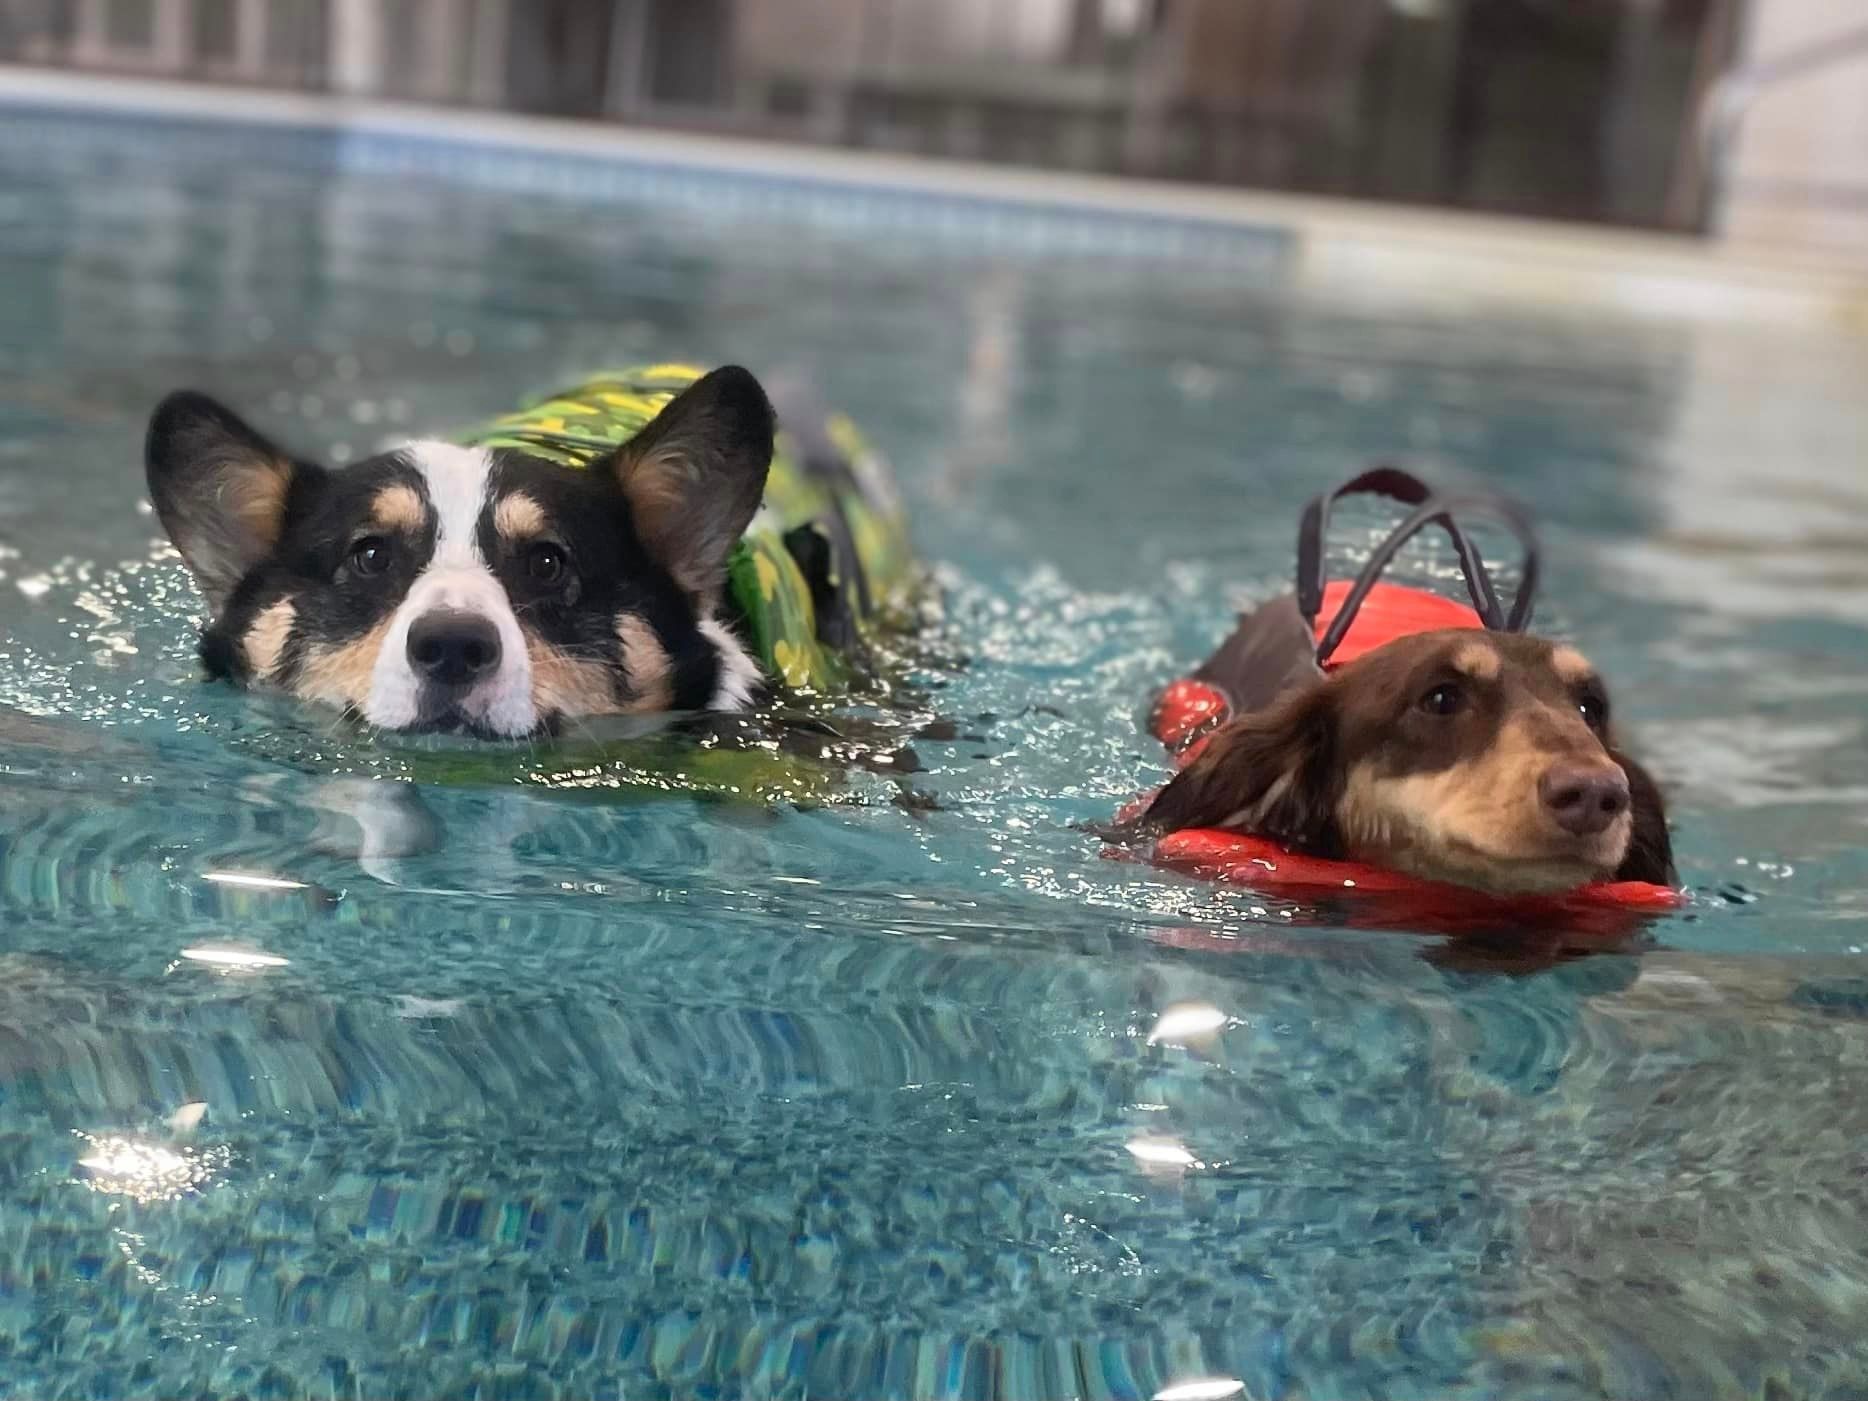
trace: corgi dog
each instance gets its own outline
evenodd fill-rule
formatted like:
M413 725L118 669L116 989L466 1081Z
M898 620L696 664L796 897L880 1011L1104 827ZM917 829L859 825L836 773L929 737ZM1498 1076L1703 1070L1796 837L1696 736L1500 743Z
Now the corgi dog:
M174 392L156 408L146 435L146 476L155 511L209 606L199 654L210 678L277 689L390 731L451 731L500 740L550 734L568 720L607 715L745 709L775 686L830 686L853 670L849 655L909 575L899 510L879 462L840 418L781 434L768 392L748 370L669 365L605 375L454 440L417 439L337 469L296 456L203 393Z

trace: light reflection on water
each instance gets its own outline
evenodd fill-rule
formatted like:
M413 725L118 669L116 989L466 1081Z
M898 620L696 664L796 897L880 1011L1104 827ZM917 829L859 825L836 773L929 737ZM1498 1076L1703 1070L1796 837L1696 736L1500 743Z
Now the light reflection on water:
M85 1155L77 1160L83 1185L96 1193L125 1196L143 1205L175 1201L203 1189L226 1163L225 1149L202 1152L112 1134L86 1139Z
M0 175L29 192L0 225L0 372L0 585L0 1130L11 1152L0 1260L0 1387L36 1396L218 1394L921 1396L1697 1396L1858 1386L1862 1111L1846 1091L1868 1050L1868 758L1860 571L1835 540L1864 537L1859 343L1752 331L1358 307L1186 268L1046 259L448 192L169 153L129 162L110 145L0 148ZM808 755L771 746L779 804L701 784L694 754L648 736L591 754L517 748L488 756L362 737L328 717L200 686L188 651L193 595L134 498L140 415L178 382L218 389L306 447L342 458L388 435L468 421L564 371L669 352L805 368L889 448L945 587L934 647L908 661L913 686ZM1499 480L1546 520L1554 573L1540 621L1583 642L1674 790L1683 873L1701 897L1644 952L1550 963L1398 935L1305 925L1306 910L1109 861L1082 831L1163 774L1137 726L1151 688L1212 646L1237 602L1284 586L1295 506L1320 485L1394 452ZM48 1322L16 1324L4 1301L29 1284Z

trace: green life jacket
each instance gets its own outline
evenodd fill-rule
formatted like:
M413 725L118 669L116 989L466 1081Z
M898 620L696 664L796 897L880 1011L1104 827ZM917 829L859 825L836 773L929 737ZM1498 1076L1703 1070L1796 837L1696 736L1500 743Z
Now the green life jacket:
M867 668L869 643L877 624L904 607L918 575L902 515L885 465L847 418L836 415L781 422L762 505L728 561L728 597L749 647L773 680L794 691L835 692ZM660 364L606 373L458 436L465 446L514 448L567 467L583 468L635 436L704 371L688 364Z

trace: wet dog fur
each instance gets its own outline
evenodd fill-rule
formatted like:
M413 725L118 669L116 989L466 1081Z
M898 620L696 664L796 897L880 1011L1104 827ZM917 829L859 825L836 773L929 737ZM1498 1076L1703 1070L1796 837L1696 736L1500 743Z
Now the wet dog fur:
M1500 894L1553 892L1608 879L1673 884L1676 878L1662 797L1652 777L1621 750L1613 735L1608 694L1594 668L1576 649L1532 636L1452 629L1400 638L1215 730L1195 759L1157 795L1138 822L1145 831L1214 826L1262 836L1317 856L1362 861L1421 877Z
M395 730L452 730L501 739L550 732L565 720L609 714L746 708L766 681L734 630L723 600L728 555L759 508L773 451L774 411L760 383L743 368L714 370L678 395L632 441L580 471L514 451L419 440L337 470L295 457L205 395L181 391L162 401L148 428L145 465L154 508L210 606L199 653L210 676L334 706L376 727Z

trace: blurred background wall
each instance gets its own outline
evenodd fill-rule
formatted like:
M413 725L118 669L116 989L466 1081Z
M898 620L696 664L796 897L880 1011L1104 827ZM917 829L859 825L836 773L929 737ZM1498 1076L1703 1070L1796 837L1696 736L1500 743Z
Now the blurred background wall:
M1818 247L1868 265L1868 4L1863 0L1753 0L1746 37L1748 60L1762 75L1756 87L1741 86L1740 97L1755 95L1732 147L1730 170L1717 215L1726 234L1747 242Z
M1864 0L0 0L0 60L459 104L933 156L1390 200L1458 208L1821 244L1846 252L1868 246L1868 46L1834 42L1868 26ZM1724 74L1809 45L1839 49L1812 71L1764 88L1709 170L1697 114Z

